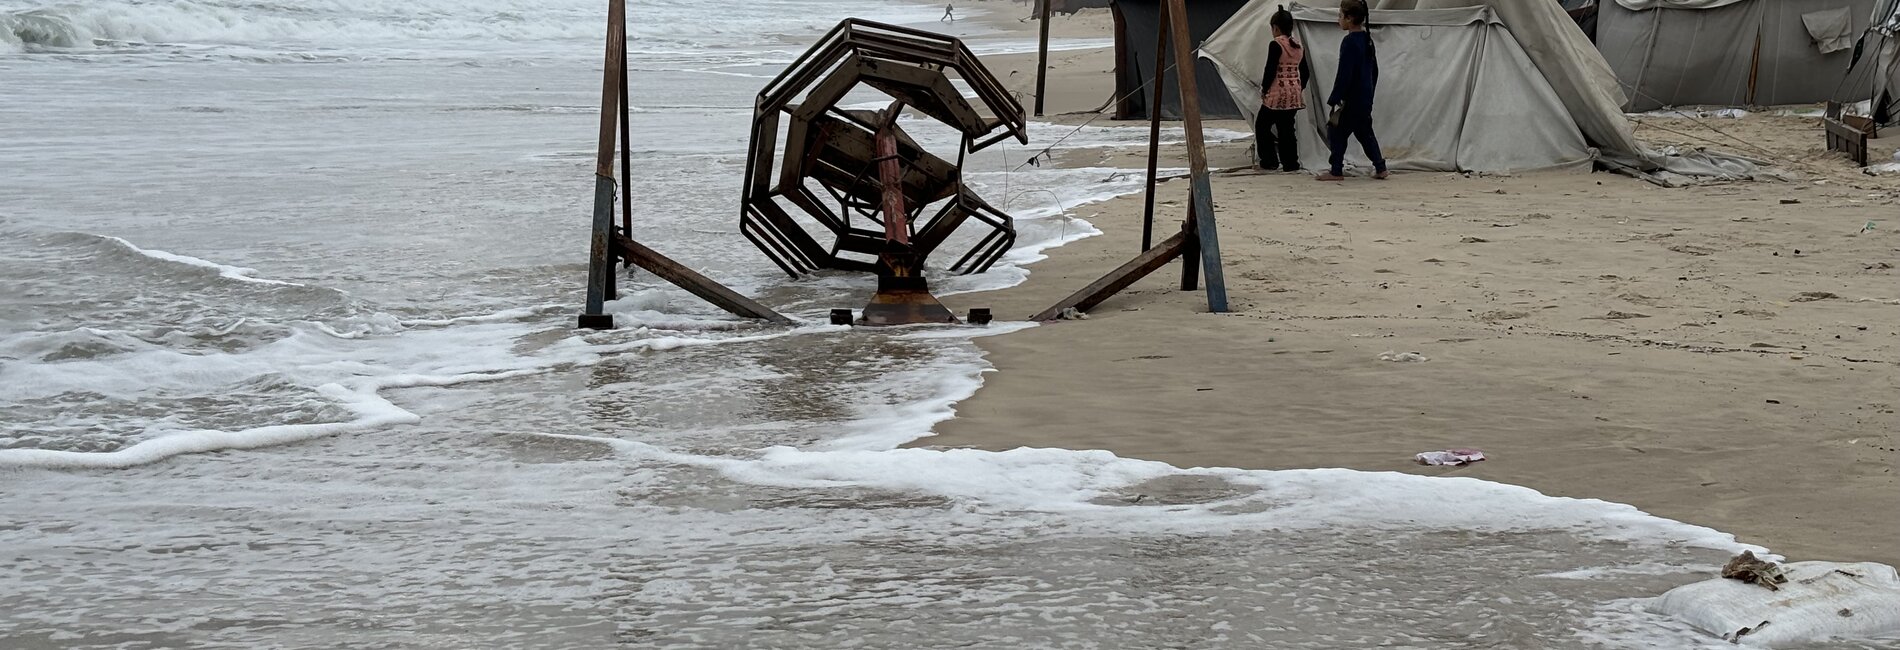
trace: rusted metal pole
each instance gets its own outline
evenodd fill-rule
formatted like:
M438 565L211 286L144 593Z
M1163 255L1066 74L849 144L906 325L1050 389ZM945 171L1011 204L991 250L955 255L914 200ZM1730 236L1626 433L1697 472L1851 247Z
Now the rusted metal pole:
M902 191L902 166L898 156L898 145L894 130L895 116L899 111L899 105L893 105L887 117L876 134L876 154L879 160L878 164L879 180L882 191L882 210L884 214L885 236L887 243L893 243L908 247L910 243L904 197Z
M1049 35L1053 0L1037 0L1041 7L1040 16L1040 37L1036 97L1034 115L1041 118L1044 114L1046 87L1046 79L1048 67Z
M608 28L604 69L600 135L598 141L594 206L586 303L579 319L579 327L591 329L612 329L614 325L612 315L604 313L604 302L615 297L614 275L615 245L613 222L615 132L626 59L625 16L625 0L610 0Z
M884 112L874 135L874 155L881 194L880 211L883 215L885 232L882 247L877 291L862 311L862 323L866 325L890 325L957 322L956 317L929 292L921 255L911 242L907 203L903 193L904 165L899 156L897 120L904 107L903 101L894 101Z
M1198 234L1199 254L1206 279L1206 293L1210 312L1223 313L1229 311L1218 241L1218 236L1203 134L1195 73L1196 62L1190 50L1187 14L1184 0L1167 0L1171 14L1172 44L1182 107L1182 119L1189 154L1192 189L1192 205L1189 224Z
M1149 96L1150 132L1141 251L1152 249L1152 234L1156 200L1155 193L1157 184L1159 139L1161 123L1161 99L1167 66L1164 62L1168 51L1168 9L1165 3L1158 8L1160 17L1157 23L1157 45L1153 65L1153 79Z

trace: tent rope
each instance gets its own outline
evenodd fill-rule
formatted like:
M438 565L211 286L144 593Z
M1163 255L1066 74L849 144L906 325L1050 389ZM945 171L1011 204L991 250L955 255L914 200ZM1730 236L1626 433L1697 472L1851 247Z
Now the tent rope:
M1108 107L1119 103L1149 88L1155 76L1151 75L1134 90L1118 97L1111 94L1109 100L1093 112L1092 116L1080 125L1034 154L1010 171L1018 171L1027 166L1037 165L1039 160L1065 141L1089 126L1103 115ZM1171 62L1159 74L1164 75L1176 67L1175 63ZM1159 97L1151 103L1150 111L1159 110Z

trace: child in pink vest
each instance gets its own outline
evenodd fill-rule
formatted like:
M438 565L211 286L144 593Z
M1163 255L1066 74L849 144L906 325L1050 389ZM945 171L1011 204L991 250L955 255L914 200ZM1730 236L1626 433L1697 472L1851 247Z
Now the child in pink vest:
M1261 169L1279 168L1287 172L1300 171L1295 120L1296 113L1304 107L1304 89L1311 75L1302 44L1292 37L1294 17L1283 6L1271 16L1270 23L1274 38L1270 46L1262 87L1261 108L1256 119L1256 151Z

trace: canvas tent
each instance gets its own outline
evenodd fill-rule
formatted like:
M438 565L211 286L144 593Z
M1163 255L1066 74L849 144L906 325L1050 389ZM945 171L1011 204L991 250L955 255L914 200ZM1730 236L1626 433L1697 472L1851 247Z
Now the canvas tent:
M1801 104L1833 100L1854 101L1867 98L1867 88L1861 83L1857 91L1846 83L1856 40L1866 31L1876 0L1603 0L1599 8L1597 45L1624 86L1630 111L1645 111L1667 106L1713 105L1732 106Z
M1594 42L1596 38L1597 18L1599 11L1599 0L1560 0L1560 3L1565 10L1576 22L1585 35Z
M1565 119L1596 151L1599 165L1669 185L1697 178L1742 179L1764 174L1755 162L1714 152L1667 154L1645 148L1636 138L1621 108L1625 98L1609 65L1557 2L1516 0L1371 0L1373 33L1386 71L1374 116L1403 112L1424 112L1451 105L1446 93L1457 96L1456 86L1474 84L1487 73L1487 91L1510 97L1512 104L1540 108L1553 95L1564 110L1561 114L1542 107L1541 119ZM1479 57L1476 68L1438 65L1451 72L1470 71L1462 76L1438 77L1446 85L1409 95L1392 90L1397 62L1383 39L1387 22L1401 30L1405 21L1422 22L1409 16L1418 9L1488 8L1489 17L1472 18L1461 27L1434 28L1444 33L1468 33L1458 39L1520 63L1526 58L1536 74L1507 76ZM1248 106L1257 102L1256 77L1265 68L1267 20L1281 0L1254 0L1201 46L1201 56L1217 62L1226 90ZM1482 149L1454 150L1448 159L1455 165L1481 165L1496 169L1549 160L1561 166L1572 147L1566 130L1537 125L1530 135L1543 153L1503 164L1477 161ZM1444 122L1456 122L1456 140L1495 148L1492 138L1509 139L1523 120L1469 108ZM1315 34L1337 11L1287 3L1303 25L1303 33ZM1318 144L1319 126L1309 114L1303 139ZM1524 59L1515 59L1498 35L1508 31ZM1398 142L1398 125L1380 124L1381 139ZM1389 159L1417 159L1419 155L1388 148ZM1453 135L1438 132L1426 137L1432 142L1451 142ZM1325 46L1315 41L1309 55L1319 58ZM1316 83L1309 96L1315 106L1321 102ZM1420 120L1418 127L1442 129L1436 122ZM1482 41L1468 32L1483 31ZM1324 84L1329 76L1316 69ZM1530 80L1541 75L1542 85Z
M1151 97L1161 0L1115 0L1112 6L1116 62L1114 119L1147 119L1154 102ZM1246 4L1248 0L1196 0L1186 3L1191 47L1200 44ZM1196 69L1202 117L1212 119L1232 119L1242 115L1228 93L1212 80L1217 76L1212 63L1201 61ZM1160 103L1163 117L1170 120L1181 119L1179 89L1170 73L1164 81Z
M1879 122L1892 123L1900 119L1900 0L1880 0L1872 17L1872 25L1860 46L1862 61L1860 65L1872 71L1871 97L1874 102L1870 114Z
M1589 169L1595 157L1560 99L1492 9L1483 5L1444 9L1373 12L1380 66L1380 100L1374 103L1374 118L1390 167L1401 170L1498 172L1555 168ZM1265 47L1255 35L1273 11L1275 3L1258 1L1238 14L1202 48L1221 68L1222 80L1250 119L1259 102L1242 102L1242 98L1258 98L1263 65L1248 65L1253 59L1265 60ZM1294 9L1297 35L1306 46L1316 79L1308 88L1308 105L1323 106L1338 64L1338 53L1344 32L1337 28L1337 10ZM1324 110L1301 111L1301 142L1301 163L1311 170L1325 167L1328 150L1319 136ZM1358 148L1352 147L1349 154L1356 166L1368 165Z

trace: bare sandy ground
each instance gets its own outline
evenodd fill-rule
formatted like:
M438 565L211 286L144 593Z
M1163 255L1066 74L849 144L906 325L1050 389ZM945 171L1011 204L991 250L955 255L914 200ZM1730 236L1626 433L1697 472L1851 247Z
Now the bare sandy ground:
M1304 175L1226 174L1213 179L1232 314L1208 314L1203 293L1179 291L1180 264L1163 269L1079 321L1064 321L980 342L999 372L923 445L1006 449L1024 446L1098 449L1185 466L1264 468L1338 467L1474 477L1533 487L1549 494L1630 503L1654 514L1722 529L1795 558L1900 561L1900 186L1900 178L1872 178L1825 153L1814 118L1756 115L1740 120L1645 119L1638 133L1657 143L1723 148L1770 159L1802 175L1800 180L1667 189L1607 173L1498 177L1422 174L1323 185ZM1107 234L1055 250L1020 288L952 298L952 307L992 306L1002 318L1025 318L1138 253L1142 201L1135 196L1077 209ZM1049 112L1088 111L1109 98L1113 57L1102 50L1056 55ZM1416 466L1413 453L1450 447L1480 447L1492 460L1458 469ZM1179 227L1188 194L1185 181L1161 184L1158 233ZM998 73L1033 88L1034 56L992 59ZM1140 150L1071 154L1069 163L1140 165ZM1209 153L1216 168L1248 165L1247 144L1218 145ZM1382 362L1384 352L1418 352L1427 362ZM1106 29L1105 17L1082 17L1076 29ZM1170 150L1163 165L1185 166L1180 150Z

